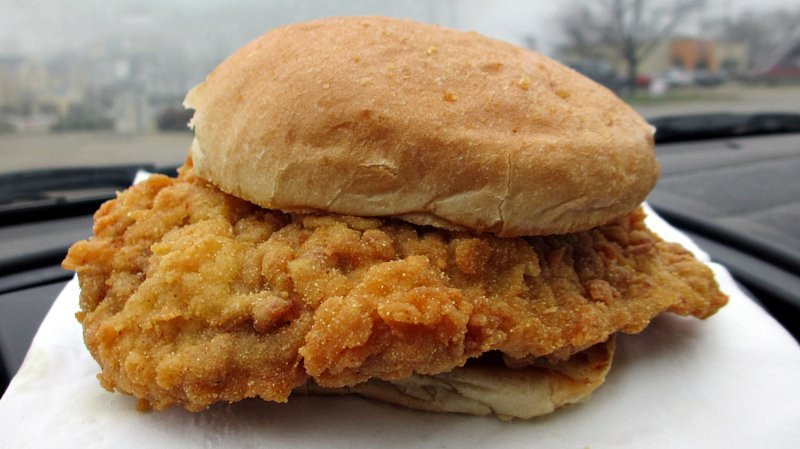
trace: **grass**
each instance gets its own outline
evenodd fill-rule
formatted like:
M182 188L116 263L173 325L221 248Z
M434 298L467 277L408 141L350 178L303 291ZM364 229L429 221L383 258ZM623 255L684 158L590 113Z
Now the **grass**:
M646 92L637 92L631 95L621 95L621 98L626 102L632 105L640 105L655 106L663 104L694 102L740 101L744 98L742 91L737 89L729 89L725 87L717 87L715 88L690 88L674 89L667 92L665 94L656 96Z
M711 102L740 101L746 101L758 98L781 97L785 96L796 97L800 94L800 85L779 85L775 86L753 85L734 83L730 83L714 87L690 87L673 89L660 96L653 95L644 90L638 91L633 94L620 94L621 98L630 104L636 106L654 106L678 103Z

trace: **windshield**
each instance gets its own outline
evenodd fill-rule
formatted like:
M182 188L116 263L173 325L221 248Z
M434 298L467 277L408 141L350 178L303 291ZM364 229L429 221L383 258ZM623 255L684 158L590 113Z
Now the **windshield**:
M279 25L334 15L376 14L409 18L465 30L472 30L547 54L616 91L647 118L711 112L800 112L800 7L793 0L751 2L727 0L675 2L618 0L605 2L574 0L558 2L452 0L409 2L373 1L307 1L303 2L220 0L33 2L3 0L0 12L0 172L61 167L78 167L144 163L159 167L179 165L184 159L193 135L186 125L192 114L181 107L184 95L230 53L262 33Z

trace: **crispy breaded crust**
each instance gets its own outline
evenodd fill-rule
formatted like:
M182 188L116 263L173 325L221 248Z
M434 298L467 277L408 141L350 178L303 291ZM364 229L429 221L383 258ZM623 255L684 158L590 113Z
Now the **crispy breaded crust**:
M545 235L587 230L634 211L654 186L659 172L654 153L653 128L609 90L544 55L479 35L403 20L380 17L337 17L286 26L270 31L234 53L186 96L185 106L195 109L193 154L198 174L227 192L267 208L295 212L312 211L360 216L394 216L414 223L454 229L493 232L502 236Z
M86 345L102 368L99 378L106 388L132 394L159 409L178 404L195 411L214 403L258 396L271 401L285 401L293 389L310 377L324 387L351 386L371 378L394 380L416 374L433 375L452 370L486 351L497 350L515 358L548 356L554 362L605 340L616 332L638 332L663 310L706 318L726 302L708 269L678 245L662 242L645 228L641 211L591 231L562 236L506 239L419 227L398 221L327 215L288 215L263 209L224 193L194 175L190 164L177 179L156 175L103 205L95 215L94 238L73 245L63 265L78 272L81 288L81 310L77 316L83 326Z

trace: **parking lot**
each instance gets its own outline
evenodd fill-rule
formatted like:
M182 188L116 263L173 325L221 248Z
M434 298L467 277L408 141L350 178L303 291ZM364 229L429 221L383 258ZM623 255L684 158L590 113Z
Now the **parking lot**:
M630 100L634 107L646 118L669 115L710 112L789 112L800 113L800 86L757 86L753 87L731 84L712 88L697 88L677 89L670 92L661 98L638 97Z
M0 134L0 156L2 160L0 171L5 172L26 169L53 167L102 165L132 163L153 163L159 166L180 164L186 156L192 136L190 132L177 132L142 134L120 134L107 132L21 133ZM733 84L710 89L675 90L660 98L652 98L640 95L630 100L634 107L646 118L668 115L707 112L755 112L772 111L800 113L800 86L758 87L744 87Z

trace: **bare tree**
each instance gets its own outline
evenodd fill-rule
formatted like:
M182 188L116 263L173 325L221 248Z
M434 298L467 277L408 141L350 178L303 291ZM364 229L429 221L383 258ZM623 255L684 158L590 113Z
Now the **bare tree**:
M727 20L724 24L720 37L726 40L744 43L747 47L747 66L741 69L752 69L771 55L775 49L788 42L800 34L800 7L793 9L782 9L764 12L745 11L740 15L732 20Z
M640 62L656 48L658 44L671 35L674 30L691 11L701 6L703 0L656 1L650 0L584 0L577 3L558 19L567 40L565 48L582 57L596 57L602 55L604 51L611 52L624 61L626 65L628 88L632 91L636 85L636 79Z

